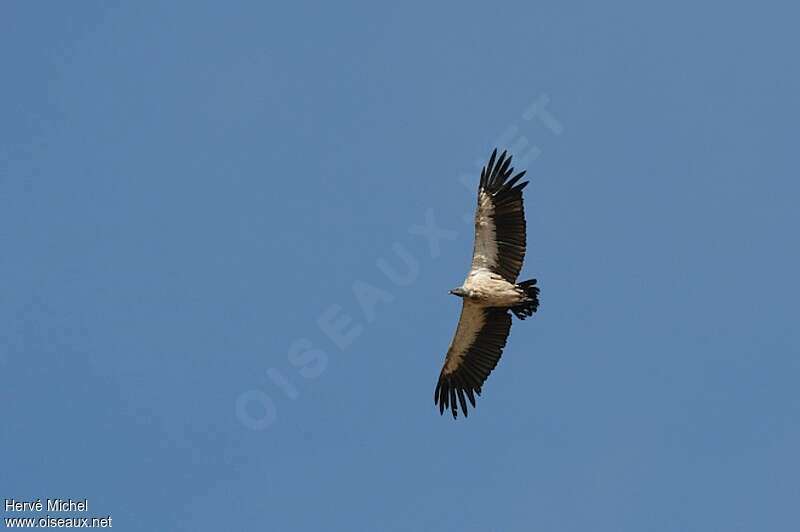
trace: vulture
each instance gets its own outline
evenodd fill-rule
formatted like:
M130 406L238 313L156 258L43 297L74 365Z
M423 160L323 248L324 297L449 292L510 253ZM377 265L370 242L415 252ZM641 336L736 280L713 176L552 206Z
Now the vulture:
M475 395L480 395L483 384L497 364L505 346L512 322L511 313L521 320L533 315L539 307L539 290L536 279L516 283L526 252L526 228L522 192L529 181L520 182L526 171L519 172L512 177L511 156L505 151L498 157L495 148L486 166L482 168L477 194L477 206L474 219L475 235L471 268L462 286L451 290L451 294L462 298L462 310L456 330L447 352L434 394L434 400L442 415L447 408L457 419L459 406L465 417L469 414L467 402L475 407Z

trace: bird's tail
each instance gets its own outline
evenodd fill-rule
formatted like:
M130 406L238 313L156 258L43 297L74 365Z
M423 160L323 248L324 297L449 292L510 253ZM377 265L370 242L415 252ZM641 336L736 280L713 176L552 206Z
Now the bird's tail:
M525 294L525 298L522 303L511 308L511 310L517 318L522 320L533 315L537 311L539 304L539 287L535 286L538 280L534 279L517 283L517 287L521 289Z

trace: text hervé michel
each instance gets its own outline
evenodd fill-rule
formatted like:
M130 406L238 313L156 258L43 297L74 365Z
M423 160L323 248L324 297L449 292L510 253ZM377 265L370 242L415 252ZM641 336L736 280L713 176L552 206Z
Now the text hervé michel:
M30 501L18 501L14 499L5 499L5 512L40 512L46 509L49 512L84 512L88 511L88 499L51 499L47 498L43 504L40 498Z

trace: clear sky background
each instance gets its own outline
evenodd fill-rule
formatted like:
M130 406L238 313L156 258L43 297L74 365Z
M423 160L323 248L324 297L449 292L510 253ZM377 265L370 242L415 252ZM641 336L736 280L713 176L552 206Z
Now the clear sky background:
M116 530L667 531L788 531L800 528L800 366L797 130L800 122L797 9L776 3L678 2L646 6L633 2L376 5L368 2L281 6L266 3L6 2L0 9L0 453L0 498L89 498L89 515L111 515ZM521 277L540 279L543 303L535 319L515 323L504 356L469 419L440 417L432 393L461 305L447 290L460 284L469 264L473 234L464 218L473 208L479 165L496 145L511 148L527 169L528 257ZM414 229L432 222L444 236Z

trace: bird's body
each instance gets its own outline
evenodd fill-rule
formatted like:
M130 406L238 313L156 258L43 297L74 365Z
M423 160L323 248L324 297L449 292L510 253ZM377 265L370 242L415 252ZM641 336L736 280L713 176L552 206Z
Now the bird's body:
M475 394L480 395L482 385L498 362L510 331L511 317L509 310L521 320L532 315L537 311L539 290L535 279L516 283L525 256L526 236L522 190L528 183L517 183L526 172L521 172L509 180L513 170L510 166L511 157L504 152L496 161L496 149L481 174L475 218L475 241L471 269L462 285L450 291L463 299L462 312L433 396L441 411L449 407L455 419L459 402L465 417L468 411L466 398L475 407Z
M486 269L481 268L470 272L461 288L467 295L463 296L472 303L485 307L512 307L522 302L525 296L523 291L515 284L507 281L497 274Z

